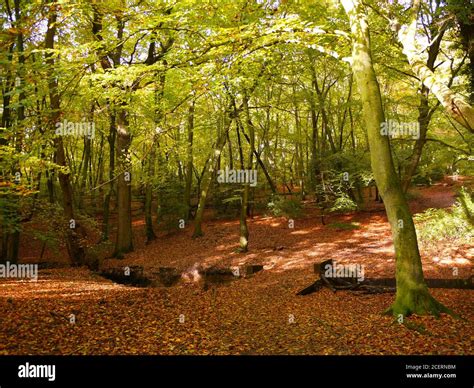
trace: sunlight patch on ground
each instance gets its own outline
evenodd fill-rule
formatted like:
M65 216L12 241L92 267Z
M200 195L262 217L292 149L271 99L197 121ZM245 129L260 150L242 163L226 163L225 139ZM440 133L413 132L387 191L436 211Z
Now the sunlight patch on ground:
M1 294L1 298L6 298L21 299L34 297L35 298L57 298L55 297L70 298L78 295L85 296L83 295L98 293L106 291L129 291L132 289L123 286L110 283L87 281L70 281L48 280L44 280L40 282L30 282L26 285L17 281L0 284Z
M298 230L300 231L295 231L291 232L291 234L296 235L305 235L310 233L310 231L306 230Z
M433 261L439 264L446 265L470 265L470 261L464 258L454 258L454 259L450 257L440 259L439 257L433 257L432 261Z

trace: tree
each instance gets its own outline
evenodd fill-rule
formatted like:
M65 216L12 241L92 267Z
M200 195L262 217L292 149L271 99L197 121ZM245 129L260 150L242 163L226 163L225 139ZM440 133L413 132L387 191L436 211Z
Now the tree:
M206 163L207 168L202 179L201 193L194 223L194 227L193 236L194 238L203 236L202 225L203 217L207 198L217 167L219 159L227 139L227 134L231 127L233 122L232 109L232 104L222 113L222 122L217 129L217 140L210 156L208 156L209 164Z
M396 275L397 289L395 303L386 311L396 316L401 315L405 316L413 314L437 314L450 311L431 296L424 280L421 260L417 242L417 237L412 217L399 180L395 170L391 153L389 139L380 132L381 123L385 122L381 93L373 65L370 42L369 26L362 3L358 0L340 0L349 19L352 35L352 68L359 91L362 104L364 121L368 132L372 168L379 192L383 200L392 232L396 258Z
M68 253L74 265L83 264L85 257L85 251L80 240L84 238L84 230L78 221L75 216L73 193L70 180L70 173L67 165L63 142L61 136L54 137L55 153L55 163L62 168L58 173L59 181L62 193L63 206L65 215L64 226L66 229L66 238ZM60 121L61 108L60 105L60 96L58 88L58 81L54 73L55 60L52 52L54 49L54 41L57 29L57 5L49 1L49 13L47 29L45 39L45 49L49 51L45 54L47 67L47 72L50 106L50 112L49 123L53 131L55 124Z
M400 28L398 32L398 38L403 46L403 51L407 58L414 72L428 89L435 95L450 116L457 122L469 130L474 133L474 108L469 104L468 100L458 93L453 92L445 82L443 82L438 73L432 70L426 65L416 44L416 32L418 15L421 5L421 0L414 0L411 9L411 15L409 24ZM397 21L393 21L393 25L399 25Z
M193 178L193 148L194 126L195 104L194 98L189 105L188 113L187 132L186 157L185 182L184 203L185 208L184 215L184 219L185 221L189 220L190 214L190 210L191 194Z

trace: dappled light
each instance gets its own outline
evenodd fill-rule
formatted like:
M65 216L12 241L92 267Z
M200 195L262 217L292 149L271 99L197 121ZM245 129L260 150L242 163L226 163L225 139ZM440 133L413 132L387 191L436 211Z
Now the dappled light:
M0 2L2 25L0 63L0 388L55 381L52 362L35 365L34 356L57 355L443 355L473 355L474 329L474 67L471 0L215 0L99 0L87 1L45 0L8 0ZM155 368L151 384L160 386L164 370L174 374L170 381L191 376L193 386L213 377L220 361L190 359L193 368L176 368L165 358L144 368ZM407 377L426 365L456 364L458 376L464 376L461 361L401 360L395 378L387 373L378 386L390 381L432 383L436 377ZM334 371L331 386L367 385L369 372L354 367L351 371L332 368L314 369L310 378L316 387ZM101 357L90 371L105 378L133 376L133 386L142 386L142 372L119 366L101 371ZM227 376L278 376L283 367L262 368L244 359L254 370L223 367ZM2 369L2 356L33 357L15 371L12 385ZM461 383L445 370L427 372L442 372L439 383ZM67 386L58 363L57 386ZM387 370L375 362L370 373ZM89 375L77 368L77 378Z

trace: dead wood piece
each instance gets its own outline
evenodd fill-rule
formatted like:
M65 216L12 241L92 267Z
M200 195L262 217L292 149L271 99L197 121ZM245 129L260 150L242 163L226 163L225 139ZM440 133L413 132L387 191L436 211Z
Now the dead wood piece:
M334 292L336 292L336 289L326 277L322 274L321 273L320 277L324 284Z
M396 292L396 279L392 278L367 278L360 283L357 278L350 277L340 278L329 278L324 275L324 272L319 272L320 276L319 280L297 293L297 295L306 295L319 290L321 287L326 286L334 292L338 290L349 290L368 294L391 293ZM473 276L466 279L424 279L429 288L468 289L474 289ZM320 271L330 261L326 261L315 265L314 269ZM317 288L312 286L316 284L320 285Z
M329 265L332 267L333 263L332 259L331 259L318 263L314 263L314 273L319 274L324 274L326 270L326 266Z
M322 281L319 279L309 286L301 290L296 294L299 295L307 295L319 290L322 286L323 287Z
M263 270L263 265L246 265L244 268L244 276L250 276L254 274Z

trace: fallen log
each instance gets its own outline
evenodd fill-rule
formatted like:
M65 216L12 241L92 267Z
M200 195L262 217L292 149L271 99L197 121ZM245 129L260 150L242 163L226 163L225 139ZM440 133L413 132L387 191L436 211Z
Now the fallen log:
M459 289L474 289L473 276L466 279L453 278L449 279L437 278L426 278L425 282L429 288ZM390 288L396 288L396 278L367 278L359 284L371 286L378 286Z
M368 294L389 293L394 293L396 290L396 281L392 278L368 278L361 282L354 284L348 284L344 285L337 282L335 278L328 278L323 275L322 277L310 285L299 291L296 295L307 295L317 291L323 287L328 287L334 292L341 290L346 290ZM472 276L467 279L425 279L428 288L462 289L473 289ZM339 278L339 282L343 279Z
M338 290L347 290L369 294L384 293L392 293L396 291L396 278L366 278L361 281L357 278L353 276L329 277L325 275L328 268L328 264L331 268L333 264L332 260L326 260L320 263L315 263L313 268L315 273L319 275L319 279L310 285L299 291L295 295L307 295L320 290L323 287L327 287L334 292ZM430 278L424 280L429 288L465 289L474 289L473 275L466 279L446 279Z
M314 273L319 274L324 273L326 269L327 264L328 265L332 266L333 264L332 258L319 263L314 263L313 266Z
M473 275L472 274L470 278L464 279L425 279L426 283L429 288L444 288L467 289L474 289Z
M248 277L254 274L263 270L263 265L246 265L245 267L244 265L243 272L242 270L244 276L247 277Z
M317 291L321 288L323 287L323 285L321 279L319 279L307 287L301 290L296 294L298 295L307 295Z

